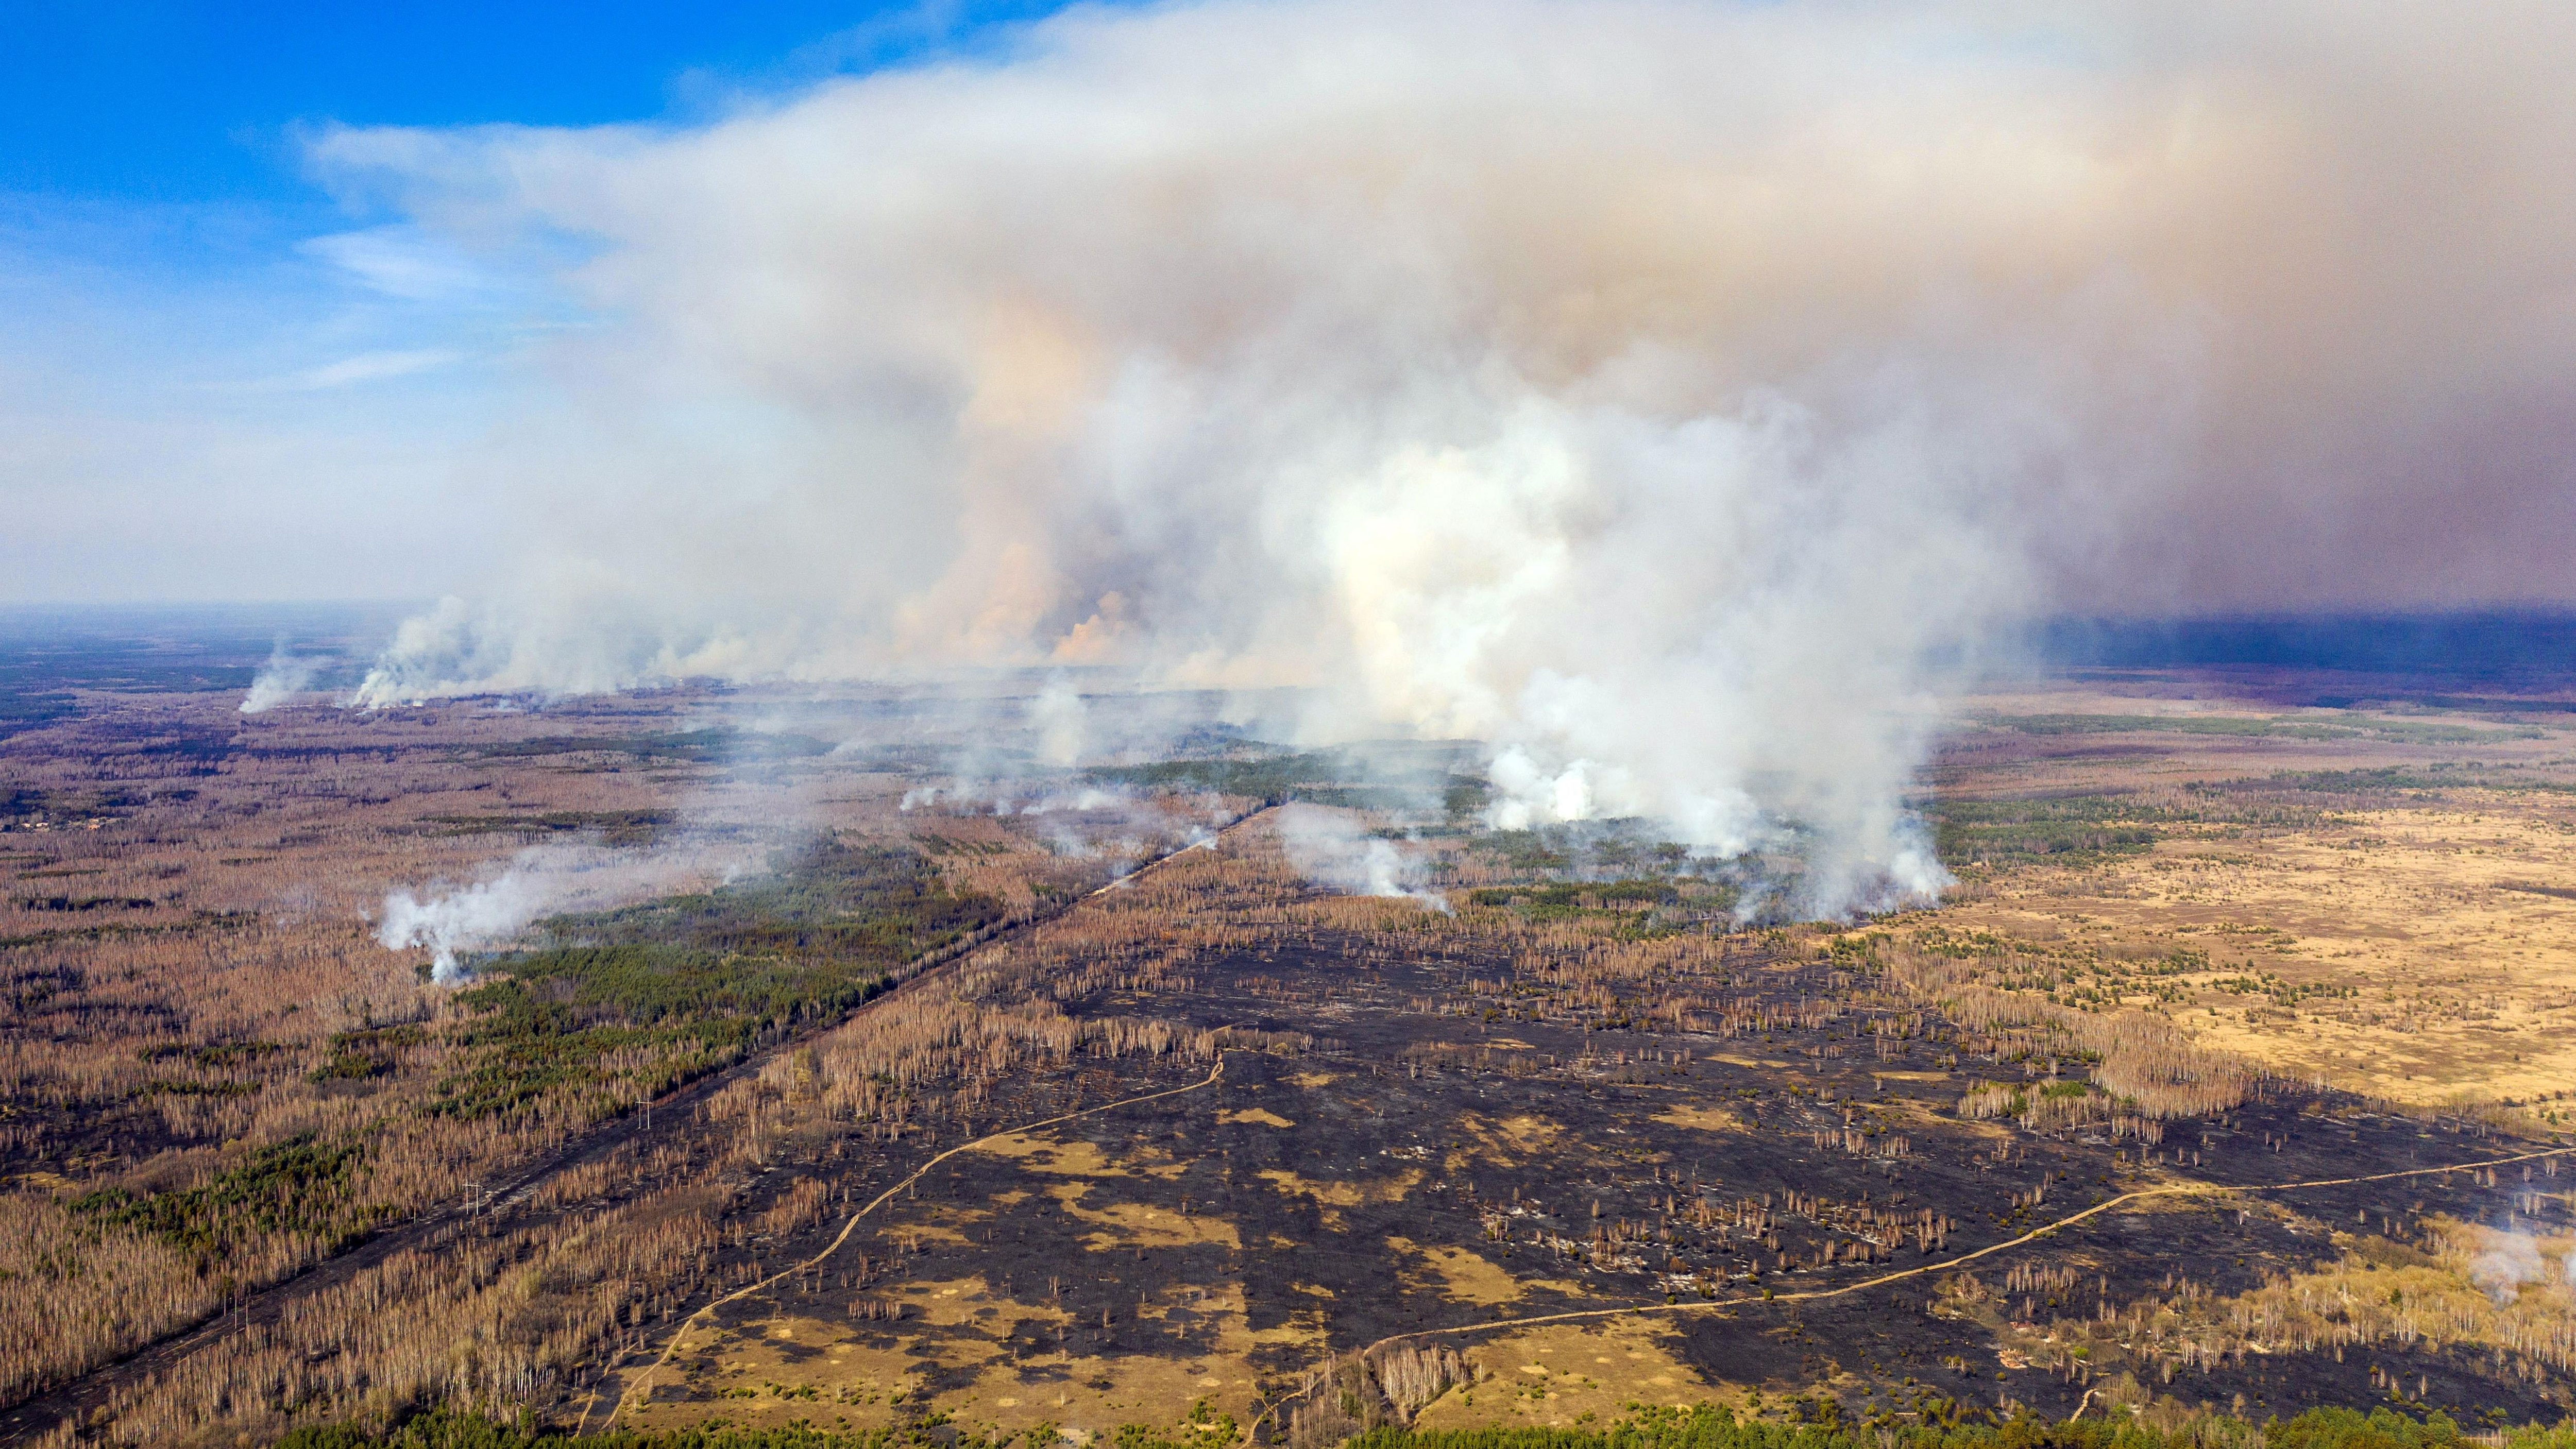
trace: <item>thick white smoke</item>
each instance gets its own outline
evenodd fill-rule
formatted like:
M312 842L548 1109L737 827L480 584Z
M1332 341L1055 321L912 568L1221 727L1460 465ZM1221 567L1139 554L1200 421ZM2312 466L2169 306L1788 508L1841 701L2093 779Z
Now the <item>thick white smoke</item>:
M539 919L550 915L619 906L661 894L729 881L752 864L746 849L717 850L684 843L635 852L588 844L536 846L519 852L496 876L464 885L392 890L385 899L377 931L378 942L390 950L427 949L432 952L432 979L440 985L461 985L468 977L461 955L506 944Z
M408 890L397 889L387 895L378 932L379 943L392 950L427 948L433 952L432 979L440 985L460 984L464 977L458 953L478 949L513 936L544 911L548 897L529 875L514 869L493 880L436 894L425 902Z
M1419 858L1402 851L1393 841L1367 833L1348 812L1305 804L1288 804L1275 814L1277 834L1292 865L1306 878L1335 890L1368 896L1414 900L1447 914L1449 908L1444 897L1425 888L1425 871Z
M282 643L274 649L268 662L254 678L238 708L245 715L260 714L289 702L297 695L309 690L319 671L319 661L290 654Z
M2048 604L2235 603L2533 591L2576 543L2575 433L2566 212L2527 180L2576 159L2571 104L2535 32L2568 39L2568 11L2391 14L2334 7L1777 5L1229 2L1078 12L1031 29L1001 57L835 83L694 129L340 131L316 146L321 167L490 259L582 257L556 275L600 320L551 347L543 408L497 435L485 464L494 495L524 499L532 548L505 580L408 623L360 694L369 703L472 689L598 690L675 676L826 678L969 663L1132 665L1159 683L1318 688L1316 738L1385 729L1490 742L1498 824L1649 814L1696 846L1733 852L1799 833L1811 911L1919 899L1944 879L1901 806L1947 686L1999 623ZM1080 700L1064 690L1039 706L1049 755L1080 748Z
M1032 700L1027 719L1036 734L1040 761L1050 766L1065 767L1077 763L1083 752L1087 731L1087 709L1079 693L1068 680L1060 676L1050 681Z

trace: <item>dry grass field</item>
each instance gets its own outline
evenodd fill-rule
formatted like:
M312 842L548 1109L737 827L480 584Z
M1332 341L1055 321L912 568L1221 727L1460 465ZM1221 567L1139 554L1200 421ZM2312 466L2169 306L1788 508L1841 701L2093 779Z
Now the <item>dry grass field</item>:
M2410 1105L2523 1104L2576 1121L2576 713L2288 711L2088 691L1983 700L1985 724L1954 747L1943 785L1954 802L2086 804L2089 829L2139 837L2103 848L1960 866L1969 887L1939 913L1939 929L2054 963L2062 994L2156 1006L2195 1038L2291 1075Z

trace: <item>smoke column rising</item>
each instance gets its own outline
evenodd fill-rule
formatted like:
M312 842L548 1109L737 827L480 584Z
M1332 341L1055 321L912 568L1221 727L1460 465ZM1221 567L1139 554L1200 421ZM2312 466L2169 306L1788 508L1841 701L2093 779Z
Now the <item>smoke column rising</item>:
M457 985L466 979L457 954L506 939L531 923L544 908L545 893L536 888L528 876L515 869L493 880L434 895L425 902L409 890L398 889L387 894L378 933L379 942L391 951L426 947L433 952L432 979L438 985Z
M547 346L544 406L497 432L478 467L495 495L523 499L530 550L505 576L408 623L359 695L369 704L471 689L601 690L681 676L832 678L979 664L1126 664L1161 685L1316 688L1309 738L1386 730L1489 742L1499 825L1647 814L1700 848L1732 854L1801 833L1810 912L1921 899L1944 881L1902 805L1946 696L1998 626L2042 609L2452 602L2576 593L2576 312L2569 213L2534 177L2576 170L2576 102L2545 59L2576 36L2564 7L2367 12L2323 4L2027 7L1290 1L1071 11L981 58L827 84L691 128L338 130L314 142L314 164L342 187L591 308L598 322ZM1077 747L1080 701L1065 690L1044 706L1054 754Z
M432 978L439 985L458 985L469 979L460 955L505 944L539 919L554 914L606 908L684 889L700 889L729 881L756 863L755 851L739 844L726 849L685 840L637 852L590 844L537 846L518 852L498 875L469 884L393 890L386 895L377 929L377 941L389 950L430 949Z
M2484 1244L2466 1271L2472 1282L2500 1304L2517 1300L2523 1284L2545 1281L2548 1271L2536 1239L2524 1231L2481 1228Z
M1398 849L1393 841L1365 833L1347 812L1294 802L1280 808L1276 816L1276 833L1291 863L1303 876L1330 888L1360 895L1414 900L1446 914L1450 909L1444 897L1424 888L1425 874L1420 862Z
M319 661L290 654L282 641L273 650L270 659L254 678L237 709L243 715L261 714L287 703L311 687L319 671Z

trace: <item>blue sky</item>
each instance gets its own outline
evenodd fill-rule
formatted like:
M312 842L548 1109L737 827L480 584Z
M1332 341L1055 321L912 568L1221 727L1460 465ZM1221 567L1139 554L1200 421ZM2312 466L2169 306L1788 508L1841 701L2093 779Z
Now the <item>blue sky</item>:
M145 0L16 0L0 20L0 433L16 457L0 461L0 496L17 525L0 531L0 600L422 596L492 545L444 459L516 387L508 363L532 330L567 324L560 302L507 285L318 183L307 164L306 140L333 127L691 123L823 80L978 46L1055 6L1029 0L899 5L853 0L629 0L616 4L208 4ZM346 541L376 535L404 539L402 550L365 559Z
M969 44L987 27L1054 8L1028 0L961 6L802 0L631 0L615 4L374 3L147 3L143 0L15 0L0 28L0 188L20 203L247 205L291 209L324 204L302 177L294 135L310 125L580 124L703 115L744 94L880 65L933 48Z

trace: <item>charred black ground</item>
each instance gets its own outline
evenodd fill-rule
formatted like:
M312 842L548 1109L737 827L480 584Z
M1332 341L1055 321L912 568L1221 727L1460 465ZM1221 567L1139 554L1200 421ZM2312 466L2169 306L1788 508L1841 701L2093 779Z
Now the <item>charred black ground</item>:
M1244 954L1204 966L1187 993L1103 994L1067 1004L1082 1014L1149 1013L1196 1027L1317 1034L1296 1054L1231 1051L1219 1088L1116 1111L1044 1134L1107 1167L1151 1161L1158 1172L1084 1175L1086 1215L1070 1214L1023 1155L974 1152L949 1159L810 1275L725 1306L717 1320L736 1337L783 1318L847 1316L854 1301L902 1303L901 1285L983 1280L997 1300L1042 1301L1061 1321L1013 1325L997 1341L1032 1393L1091 1357L1150 1355L1201 1362L1227 1351L1220 1325L1192 1303L1234 1286L1255 1336L1320 1326L1309 1339L1251 1355L1266 1394L1284 1392L1323 1352L1350 1354L1398 1335L1569 1311L1818 1290L1963 1256L2128 1190L2187 1183L2260 1186L2468 1162L2529 1150L2461 1119L2399 1115L2273 1082L2231 1111L2166 1126L2161 1145L1962 1122L1954 1109L1967 1078L2017 1079L2049 1068L1925 1013L1909 1036L1864 1035L1862 1013L1812 1027L1798 1021L1868 989L1840 968L1750 941L1729 987L1772 1027L1750 1035L1589 1030L1574 1020L1481 1021L1468 982L1491 980L1500 963L1424 964L1346 941ZM2359 1252L2405 1259L2429 1218L2500 1214L2502 1192L2467 1171L2398 1182L2146 1202L1969 1266L1981 1291L1939 1273L1817 1304L1765 1303L1648 1318L1672 1331L1671 1353L1707 1380L1784 1399L1824 1390L1855 1417L2022 1406L2056 1417L2075 1411L2095 1381L2124 1371L2184 1401L2287 1414L2318 1403L2396 1401L2518 1421L2556 1413L2563 1388L2436 1345L2300 1353L2246 1339L2165 1377L2159 1352L2035 1361L2003 1327L2118 1316L2183 1298L2229 1298ZM989 1384L990 1363L941 1348L983 1333L971 1319L948 1334L896 1320L868 1341L915 1364L911 1400L944 1403ZM1190 1073L1104 1066L1021 1081L1011 1106L1031 1119L1181 1083ZM1230 1227L1238 1243L1097 1244L1099 1207L1117 1204ZM653 1403L673 1407L735 1391L719 1333L653 1390ZM858 1200L907 1161L832 1145L806 1164ZM1473 1302L1420 1265L1452 1250L1475 1255L1512 1283L1510 1302ZM766 1252L801 1261L839 1230L838 1216ZM832 1379L826 1350L782 1355ZM2564 1230L2564 1196L2544 1204L2540 1224ZM1446 1339L1466 1351L1498 1334Z

